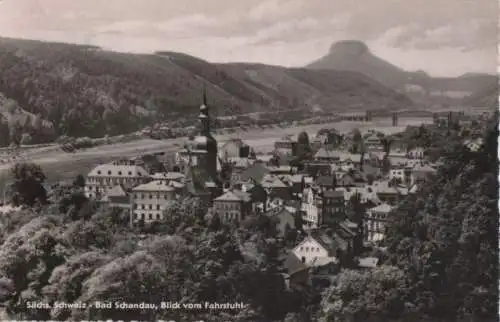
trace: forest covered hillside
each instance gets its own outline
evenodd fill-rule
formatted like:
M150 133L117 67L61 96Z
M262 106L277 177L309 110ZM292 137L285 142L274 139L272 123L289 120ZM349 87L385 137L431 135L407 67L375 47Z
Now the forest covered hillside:
M185 54L166 52L154 54L132 54L105 51L95 47L4 38L0 38L0 93L24 111L36 115L53 125L54 135L59 135L100 137L134 131L154 121L175 121L181 126L195 116L201 97L202 87L206 86L209 101L218 117L266 111L319 108L331 111L344 111L354 108L365 109L389 109L410 108L413 103L407 98L362 75L352 72L320 71L251 64L213 64Z

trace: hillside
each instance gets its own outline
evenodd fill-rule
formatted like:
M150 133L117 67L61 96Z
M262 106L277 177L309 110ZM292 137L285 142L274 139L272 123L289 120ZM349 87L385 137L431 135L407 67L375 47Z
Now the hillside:
M467 96L472 95L492 86L497 86L497 77L492 75L471 73L456 78L436 77L432 77L422 71L410 72L404 70L380 58L373 54L366 44L359 41L349 40L333 43L329 51L326 55L306 66L308 68L314 70L329 70L352 71L361 73L399 92L405 93L417 102L450 103L457 102Z
M464 105L474 106L481 107L498 107L499 91L498 86L492 86L486 89L473 94L465 98L464 99Z
M206 85L209 102L214 107L214 114L221 116L288 109L311 109L315 107L331 111L345 111L353 108L370 109L394 109L411 107L412 103L406 96L397 93L362 75L350 72L320 71L305 69L288 69L283 67L249 64L213 64L185 54L166 52L154 54L132 54L105 51L95 47L4 38L0 38L0 91L6 98L14 100L19 108L51 123L57 135L84 136L102 136L134 131L147 124L159 121L175 121L175 126L186 126L192 121L201 100L201 88Z

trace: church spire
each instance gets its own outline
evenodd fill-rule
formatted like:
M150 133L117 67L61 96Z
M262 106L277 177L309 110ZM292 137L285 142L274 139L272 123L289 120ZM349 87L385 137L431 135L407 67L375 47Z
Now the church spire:
M205 85L203 86L202 95L202 104L200 107L200 114L199 116L201 128L201 134L205 135L209 135L210 133L210 119L208 111L207 98Z
M203 85L203 89L202 96L203 94L202 103L203 105L207 106L207 100L206 91L206 87L207 86Z

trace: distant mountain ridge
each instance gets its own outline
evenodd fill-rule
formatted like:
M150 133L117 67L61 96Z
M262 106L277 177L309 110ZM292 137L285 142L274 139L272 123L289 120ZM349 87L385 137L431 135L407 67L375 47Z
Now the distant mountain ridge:
M426 73L421 71L413 72L406 71L380 58L373 54L365 43L354 40L347 40L334 43L326 55L307 65L306 68L314 70L337 70L358 72L367 76L397 91L408 95L417 101L436 101L449 99L457 102L464 99L465 97L475 95L483 90L492 86L498 86L498 77L494 75L490 75L477 73L468 73L456 78L448 77L431 77Z
M304 68L289 68L259 64L213 64L198 58L176 52L161 52L154 54L134 54L105 51L96 47L4 38L0 38L0 93L16 102L24 110L52 123L56 135L85 136L94 137L132 132L146 125L160 121L175 121L178 126L186 126L187 122L195 118L201 99L201 88L206 85L209 101L215 116L230 116L258 112L269 112L291 109L336 111L382 109L394 110L413 107L413 102L403 95L361 74L345 71L312 70Z

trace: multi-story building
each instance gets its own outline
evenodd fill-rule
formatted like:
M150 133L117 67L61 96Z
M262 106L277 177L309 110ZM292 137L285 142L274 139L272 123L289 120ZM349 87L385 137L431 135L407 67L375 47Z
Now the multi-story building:
M238 223L245 219L247 215L251 214L252 208L252 202L250 194L248 193L236 190L231 190L218 197L213 201L213 208L214 212L218 215L222 222L229 223Z
M333 226L345 219L345 205L344 192L331 190L322 191L321 189L309 188L305 188L303 194L300 208L302 214L302 218L305 224L306 228L312 229L316 229L324 225Z
M86 180L85 189L85 195L89 198L100 199L106 195L109 190L118 185L121 185L126 191L138 185L149 182L151 179L147 171L143 167L132 165L110 164L100 164L88 173Z
M420 160L424 159L425 153L425 149L421 147L416 147L407 152L407 158L411 159L415 159Z
M364 241L377 242L383 239L385 235L386 231L386 226L388 222L388 214L394 209L391 205L384 203L368 210L365 217L364 222Z
M143 221L147 222L163 220L163 215L169 204L175 200L175 189L163 180L158 180L140 185L132 189L132 222Z

